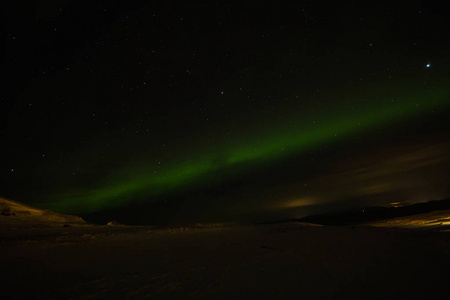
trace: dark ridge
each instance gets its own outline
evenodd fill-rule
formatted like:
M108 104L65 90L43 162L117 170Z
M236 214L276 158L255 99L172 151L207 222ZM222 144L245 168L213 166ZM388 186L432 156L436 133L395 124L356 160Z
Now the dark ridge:
M298 222L303 222L324 225L335 225L339 226L348 225L355 225L372 221L385 220L400 217L410 216L425 213L442 210L450 209L450 199L446 199L444 200L433 200L428 202L420 203L399 207L386 207L378 206L361 208L344 211L313 215L299 218L280 221L268 222L269 223Z

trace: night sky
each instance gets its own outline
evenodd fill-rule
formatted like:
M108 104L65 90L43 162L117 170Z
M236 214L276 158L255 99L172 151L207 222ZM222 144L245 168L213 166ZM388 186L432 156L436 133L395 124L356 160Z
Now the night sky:
M374 1L304 1L264 4L258 2L196 1L91 1L84 3L68 1L36 1L27 5L10 1L3 4L2 63L3 82L0 111L0 196L43 208L83 216L88 220L102 222L114 219L130 224L171 224L187 222L266 221L371 205L387 205L393 202L412 203L450 198L450 14L442 7L418 1L396 1L383 5Z

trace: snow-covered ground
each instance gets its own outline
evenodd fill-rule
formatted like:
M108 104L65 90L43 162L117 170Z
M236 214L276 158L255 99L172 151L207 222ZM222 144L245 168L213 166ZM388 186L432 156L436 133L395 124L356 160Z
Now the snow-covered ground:
M270 299L428 299L435 297L450 299L450 234L447 223L450 219L450 211L440 211L357 226L321 226L302 223L287 223L256 225L214 224L183 227L106 226L86 224L81 218L38 209L5 199L0 199L0 257L1 299Z
M187 228L167 228L120 226L88 226L17 228L0 227L0 275L2 279L1 299L186 299L412 299L449 298L450 266L450 232L387 228L311 226L297 223L266 225L236 226L191 226Z

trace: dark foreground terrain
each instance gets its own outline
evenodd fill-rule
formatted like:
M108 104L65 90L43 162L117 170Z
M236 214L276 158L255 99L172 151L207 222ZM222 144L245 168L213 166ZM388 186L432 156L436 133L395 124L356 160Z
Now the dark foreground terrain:
M73 225L69 227L53 227L39 226L32 228L0 228L0 259L2 284L1 299L194 299L439 299L450 299L450 232L446 230L425 230L397 228L311 226L301 223L285 223L247 226L194 226L187 228L164 228L146 227Z

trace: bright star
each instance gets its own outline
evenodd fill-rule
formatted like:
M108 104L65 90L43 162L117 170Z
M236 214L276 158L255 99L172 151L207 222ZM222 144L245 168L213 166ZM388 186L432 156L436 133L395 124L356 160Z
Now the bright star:
M428 68L431 66L429 62L426 66Z

